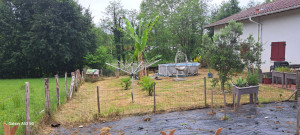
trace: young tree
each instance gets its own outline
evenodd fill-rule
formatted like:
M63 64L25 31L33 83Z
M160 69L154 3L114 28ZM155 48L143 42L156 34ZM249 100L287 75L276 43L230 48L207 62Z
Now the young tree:
M134 40L135 44L134 43L135 48L134 57L137 58L139 63L144 62L144 53L146 45L148 39L148 35L151 31L152 28L157 20L159 16L156 16L155 18L151 20L145 21L142 18L139 22L139 25L136 33L134 28L132 26L130 22L125 18L126 29L124 32L128 35ZM139 72L139 76L141 79L144 75L144 72L142 71ZM121 31L122 31L122 29L118 29Z
M242 36L242 23L237 23L234 21L230 21L228 25L223 29L222 28L221 33L218 33L213 36L214 42L213 52L210 58L210 64L218 73L219 78L218 79L221 84L221 89L223 92L224 98L224 102L225 114L224 118L226 118L226 98L224 88L225 83L231 79L234 74L239 73L244 69L244 64L241 59L240 54L240 47L239 38L241 34Z

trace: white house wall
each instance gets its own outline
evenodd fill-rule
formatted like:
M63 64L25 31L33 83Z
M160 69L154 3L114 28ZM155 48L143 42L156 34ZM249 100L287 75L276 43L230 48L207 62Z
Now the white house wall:
M271 15L261 17L257 18L252 18L254 21L262 23L262 39L263 47L262 60L265 64L262 64L262 71L269 71L269 69L272 64L270 60L271 52L271 42L275 42L286 41L286 61L290 62L290 64L300 64L300 9L296 10L288 11ZM245 39L251 34L253 35L254 39L258 40L258 25L247 20L241 22L244 24L243 29L243 34L240 39ZM219 30L225 26L215 26L215 33L221 32Z

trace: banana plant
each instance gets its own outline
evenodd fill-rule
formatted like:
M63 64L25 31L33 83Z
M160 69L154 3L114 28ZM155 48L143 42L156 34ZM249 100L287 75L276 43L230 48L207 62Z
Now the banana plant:
M135 51L133 55L135 59L137 59L139 63L143 62L144 60L144 49L145 49L148 38L148 34L149 34L154 25L157 21L159 17L159 16L154 17L154 18L147 21L144 21L144 19L141 19L139 22L139 24L137 30L134 29L129 21L124 17L123 19L125 20L126 28L127 29L123 30L119 28L119 30L124 32L124 33L128 35L134 40L135 44L134 43ZM140 77L144 76L142 75L144 74L140 74Z

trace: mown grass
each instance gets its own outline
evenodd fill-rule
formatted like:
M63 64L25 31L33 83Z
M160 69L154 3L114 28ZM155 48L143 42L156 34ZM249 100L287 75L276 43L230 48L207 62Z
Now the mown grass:
M95 116L99 116L97 113L97 105L96 86L99 86L100 104L100 116L103 118L119 116L135 115L139 114L152 113L153 109L154 100L153 96L148 96L148 92L140 90L142 89L137 80L134 83L134 103L131 102L131 88L128 90L123 90L120 84L122 80L120 79L128 76L124 76L119 78L109 77L95 83L86 83L82 86L80 91L75 94L74 98L63 106L63 110L57 112L54 116L57 121L65 125L69 125L66 123L80 123L89 122L95 120ZM163 80L155 80L156 84L156 111L162 112L163 111L174 111L205 107L204 92L204 80L203 78L207 76L207 69L201 69L198 76L188 77L186 81L174 82L171 77L161 77ZM294 91L285 89L284 89L269 85L260 84L260 86L258 97L260 103L274 102L286 100ZM207 105L211 105L211 91L213 88L213 99L214 107L218 107L223 106L223 92L221 91L219 86L212 88L211 85L210 79L206 80ZM226 87L226 100L228 104L232 104L232 95L230 87ZM241 103L249 103L249 95L242 95ZM218 76L214 71L214 77ZM244 76L246 75L242 74L240 75Z
M29 82L30 100L30 121L35 123L31 126L31 130L34 130L35 127L38 126L39 122L46 112L44 111L45 105L45 97L44 82L44 78L38 78L34 79L30 78L24 79L0 79L0 119L0 123L6 123L8 124L13 122L18 123L25 122L25 104L24 100L25 90L25 82ZM49 78L50 103L52 113L56 108L57 104L56 93L56 87L55 78ZM60 100L61 104L66 101L65 82L64 76L63 78L59 78L60 92ZM21 125L18 129L16 134L24 134L25 125ZM3 126L1 124L0 129L0 135L4 134ZM68 78L68 87L70 87L70 78Z

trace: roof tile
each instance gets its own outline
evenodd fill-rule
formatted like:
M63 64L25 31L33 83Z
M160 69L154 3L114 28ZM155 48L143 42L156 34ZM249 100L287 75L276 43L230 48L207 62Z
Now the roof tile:
M264 4L254 7L251 8L238 13L223 19L215 22L211 24L205 26L206 28L223 24L228 23L228 21L233 20L243 20L251 16L259 16L264 15L270 13L270 14L277 11L279 12L280 11L294 7L300 8L300 0L276 0L276 1ZM256 13L256 11L258 8L258 13Z

